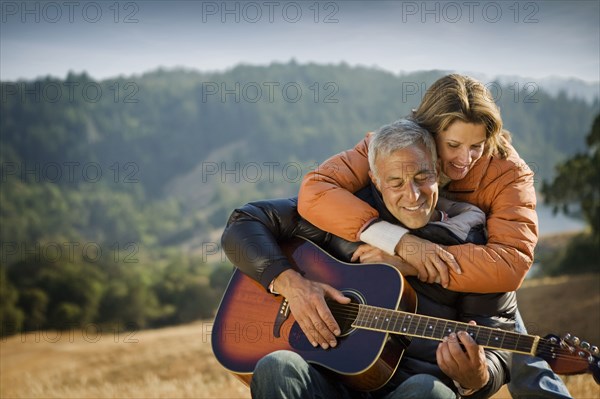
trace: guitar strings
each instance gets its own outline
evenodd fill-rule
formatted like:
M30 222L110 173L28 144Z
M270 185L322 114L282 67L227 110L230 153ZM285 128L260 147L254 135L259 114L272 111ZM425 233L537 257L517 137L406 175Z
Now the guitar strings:
M553 359L569 359L573 362L588 363L587 359L582 357L576 356L577 349L571 350L562 346L557 346L558 343L554 343L550 339L540 338L538 345L538 349L537 354L547 355ZM329 302L328 305L334 314L338 318L348 322L366 322L366 320L358 320L358 315L360 311L360 304L354 303L346 304L342 304L335 302ZM499 330L505 333L509 333L503 338L503 344L510 346L512 343L516 347L518 341L521 336L527 334L521 334L511 331ZM497 330L490 327L484 326L477 326L467 325L472 328L476 328L483 327L484 329ZM392 310L373 308L367 308L367 311L380 310L397 312ZM422 335L421 337L425 339L440 340L440 339ZM422 318L430 318L430 316L413 314ZM459 324L466 325L466 323L457 321L447 320ZM391 315L396 318L396 323L400 320L398 315ZM410 314L410 312L404 312L404 314Z
M540 338L538 346L537 354L546 354L554 358L559 358L570 359L577 362L588 363L587 359L574 356L572 351L567 348L557 347L550 339ZM338 304L332 303L336 316L343 316L348 321L357 321L359 305L355 304ZM500 330L505 333L509 333L509 335L504 337L503 344L507 344L507 346L515 346L521 335L510 331ZM482 327L486 329L491 329L490 327L484 326L470 326L477 328ZM438 340L440 339L423 336L424 339L431 339ZM426 318L429 316L420 315L416 315ZM461 322L455 322L459 324L466 324ZM552 350L552 346L556 347L554 351ZM352 308L349 311L348 308Z

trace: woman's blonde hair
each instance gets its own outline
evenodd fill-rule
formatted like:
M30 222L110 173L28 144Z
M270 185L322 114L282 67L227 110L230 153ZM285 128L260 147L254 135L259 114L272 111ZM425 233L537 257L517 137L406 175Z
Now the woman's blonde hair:
M433 135L446 129L457 119L466 123L483 124L486 128L485 154L498 154L502 159L508 156L510 148L509 144L511 140L509 132L503 129L500 111L488 89L480 82L470 77L457 74L451 74L438 79L426 92L420 105L413 113L413 118Z

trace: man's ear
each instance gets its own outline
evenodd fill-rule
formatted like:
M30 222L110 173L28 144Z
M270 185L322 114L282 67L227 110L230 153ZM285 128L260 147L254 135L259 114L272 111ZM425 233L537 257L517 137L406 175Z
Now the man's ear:
M372 170L369 170L368 173L370 178L372 182L376 187L379 191L381 191L379 186L379 182L378 180L373 173Z

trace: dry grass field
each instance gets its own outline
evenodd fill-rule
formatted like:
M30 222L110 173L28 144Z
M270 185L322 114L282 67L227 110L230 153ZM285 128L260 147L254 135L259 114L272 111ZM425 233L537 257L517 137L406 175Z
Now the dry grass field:
M212 355L210 343L211 322L201 322L177 327L116 334L112 331L105 331L101 334L91 327L85 332L47 332L11 337L0 342L0 398L250 398L248 389L224 371ZM522 312L531 333L537 334L574 332L596 344L600 344L600 274L528 281L519 293ZM600 398L600 387L596 385L589 374L564 378L574 398ZM494 398L510 398L504 387Z

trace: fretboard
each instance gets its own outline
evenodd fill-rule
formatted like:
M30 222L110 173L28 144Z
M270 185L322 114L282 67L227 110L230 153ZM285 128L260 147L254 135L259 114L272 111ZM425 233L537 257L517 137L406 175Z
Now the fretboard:
M528 335L460 322L432 317L400 311L392 310L360 304L356 318L352 324L353 327L379 331L435 340L440 340L454 332L465 331L481 346L485 347L529 354L535 354L537 343L540 337Z

